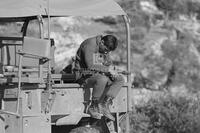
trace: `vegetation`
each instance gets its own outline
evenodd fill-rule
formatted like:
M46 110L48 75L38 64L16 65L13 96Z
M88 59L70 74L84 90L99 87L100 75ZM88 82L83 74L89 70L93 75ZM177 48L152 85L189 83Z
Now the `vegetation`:
M164 0L154 0L157 7L164 12L166 16L170 16L168 17L172 19L175 18L177 18L180 14L183 15L188 15L190 16L194 14L198 14L199 16L200 7L200 3L198 1L188 0L166 0L168 1Z
M192 98L183 96L178 96L164 95L164 96L157 98L152 99L142 105L135 106L135 111L134 111L130 114L131 120L131 132L134 133L196 133L200 131L200 105L199 98L200 97L196 96Z
M156 83L162 79L159 89L163 90L164 88L168 90L165 95L160 97L150 99L148 102L139 105L135 105L134 111L130 113L131 133L195 133L200 132L200 118L199 87L200 85L198 81L200 80L199 71L200 66L199 59L200 59L199 52L199 27L195 27L192 31L189 26L191 20L195 19L198 26L200 7L200 2L192 0L153 0L157 8L165 14L161 20L165 22L164 25L158 26L151 23L151 19L155 19L160 20L153 14L149 14L143 11L138 3L138 0L123 1L119 2L131 18L131 28L132 34L131 38L132 40L131 44L132 48L132 61L133 71L136 72L135 79L138 79L133 82L134 87L141 88L152 89L152 83ZM186 95L172 96L170 89L174 89L178 88L178 93L185 89L189 92ZM161 46L157 49L152 49L152 46ZM182 17L183 16L185 20L183 24ZM193 21L191 25L196 25ZM199 94L194 96L195 93ZM183 88L179 87L183 85Z

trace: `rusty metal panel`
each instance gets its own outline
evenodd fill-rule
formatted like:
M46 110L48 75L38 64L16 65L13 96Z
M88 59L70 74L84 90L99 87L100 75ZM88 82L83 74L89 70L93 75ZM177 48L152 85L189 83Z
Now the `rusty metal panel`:
M4 95L4 99L16 99L18 95L17 90L19 89L17 88L7 88L6 90L5 88Z
M122 87L122 88L117 96L113 101L113 105L111 107L111 112L127 112L127 86L126 86Z
M0 133L5 133L5 120L4 115L0 115Z
M35 38L29 37L24 37L23 51L21 52L25 52L24 53L30 56L30 55L34 56L33 55L37 56L50 58L50 41L48 40ZM34 62L33 60L29 58L29 59L24 58L24 60L22 66L29 66L33 67L34 66L38 66L39 62L37 60L37 63L32 63Z
M56 96L52 107L51 114L53 115L66 114L70 114L77 111L79 112L83 112L85 107L84 106L83 102L84 102L83 92L84 93L82 88L60 89L56 88L55 90Z
M22 46L18 45L13 46L15 45L10 46L6 45L3 47L2 48L2 55L1 53L2 57L2 61L3 65L12 66L16 66L18 65L19 55L18 56L17 51L22 49Z
M29 37L24 36L26 37L24 37L23 52L34 55L37 55L43 57L45 57L49 58L50 56L50 41L48 40L35 38Z
M51 120L50 116L46 115L40 115L42 116L30 117L24 117L23 120L23 133L51 133ZM13 133L15 133L14 131Z
M17 117L13 115L5 115L5 133L20 133L20 128L21 124L20 123L20 119Z
M22 101L22 112L24 116L34 116L41 115L41 91L43 90L38 89L35 89L31 90L24 90L22 91L22 95L21 95L23 100Z
M8 86L5 86L5 89L2 101L3 101L2 108L3 110L11 112L16 112L17 104L17 88L13 86L9 86L11 87L9 89ZM17 117L13 115L11 115L5 114L4 116L3 114L5 121L4 120L5 124L4 122L5 129L5 133L20 133L20 119Z
M3 109L7 111L14 112L16 112L17 104L17 99L9 98L4 98L3 103Z

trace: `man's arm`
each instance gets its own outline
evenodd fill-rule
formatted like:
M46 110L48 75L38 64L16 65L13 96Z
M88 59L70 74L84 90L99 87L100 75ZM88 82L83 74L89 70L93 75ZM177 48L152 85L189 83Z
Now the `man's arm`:
M100 71L104 72L108 72L108 66L104 66L103 64L95 64L95 60L94 57L95 59L94 51L95 51L94 47L89 47L91 46L87 45L82 49L83 51L82 50L84 57L86 66L88 69Z
M112 65L113 63L110 57L110 54L108 53L103 55L104 57L104 61L103 65L108 66Z

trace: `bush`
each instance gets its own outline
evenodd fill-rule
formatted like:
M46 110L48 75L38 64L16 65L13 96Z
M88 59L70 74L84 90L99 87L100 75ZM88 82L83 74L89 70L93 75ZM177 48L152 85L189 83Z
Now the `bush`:
M134 133L195 133L200 132L200 105L198 96L196 99L192 98L185 97L183 96L175 97L168 95L165 96L157 99L152 99L143 105L137 106L136 105L135 110L131 115L131 122L130 120L132 131Z
M170 14L168 15L173 18L174 17L179 14L185 12L182 10L186 9L186 4L183 4L183 0L166 0L168 1L164 0L154 0L157 7L161 10L166 14Z
M193 14L197 13L197 15L199 15L200 7L200 3L198 1L188 0L154 0L155 3L158 8L164 12L164 13L169 15L169 18L174 18L181 14L184 15L189 15L189 16Z

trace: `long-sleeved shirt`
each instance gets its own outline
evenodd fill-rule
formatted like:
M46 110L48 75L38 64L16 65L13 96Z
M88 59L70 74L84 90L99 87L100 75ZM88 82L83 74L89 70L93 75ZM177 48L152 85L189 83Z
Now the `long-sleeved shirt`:
M101 41L102 36L100 35L95 37L89 38L82 42L77 52L75 62L75 68L78 69L82 68L84 69L95 70L103 72L108 72L108 67L110 63L111 65L111 61L109 57L109 54L103 54L99 53L99 45Z

